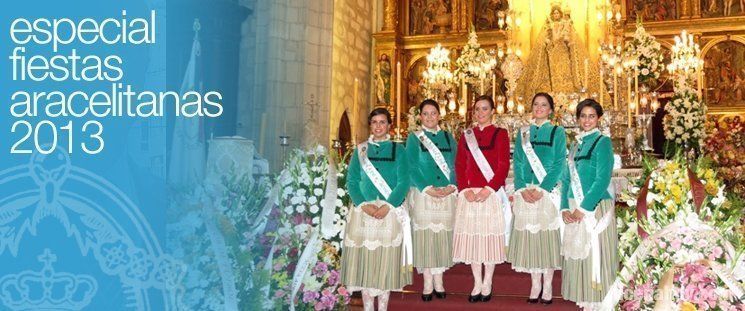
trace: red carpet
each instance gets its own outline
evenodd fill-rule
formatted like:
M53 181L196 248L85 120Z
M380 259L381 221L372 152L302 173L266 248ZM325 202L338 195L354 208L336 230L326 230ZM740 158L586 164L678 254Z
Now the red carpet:
M525 301L528 297L530 289L530 278L528 274L515 272L510 268L510 264L506 263L497 266L494 272L492 298L488 303L469 303L467 299L473 285L470 266L459 264L444 273L444 286L448 295L445 300L434 298L429 302L421 301L421 291L423 284L421 274L414 273L414 283L404 288L404 293L393 292L390 297L389 310L425 310L429 311L444 310L461 310L465 309L472 310L579 310L575 304L560 298L561 290L561 271L555 272L553 283L553 304L547 306L542 304L529 304Z

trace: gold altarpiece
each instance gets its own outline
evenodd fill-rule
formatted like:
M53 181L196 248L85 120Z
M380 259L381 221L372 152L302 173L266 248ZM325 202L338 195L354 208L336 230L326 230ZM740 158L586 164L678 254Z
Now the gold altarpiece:
M374 89L376 93L374 107L388 107L394 114L396 110L397 86L396 63L401 62L401 99L402 123L409 107L418 104L422 94L417 89L421 71L426 65L426 56L431 48L439 43L451 50L451 59L458 58L458 51L467 43L469 30L472 24L476 27L480 45L487 50L505 46L507 42L507 33L496 25L496 18L489 15L498 10L512 9L520 12L526 25L517 39L522 45L524 63L535 50L537 37L551 10L551 1L449 0L383 0L384 24L381 31L374 34L374 51L377 61L373 71L376 76L382 76ZM634 35L636 17L642 18L646 29L659 40L666 52L674 43L673 38L684 29L693 34L701 47L702 56L705 60L704 79L704 99L708 102L709 113L741 113L745 111L745 14L737 1L725 11L722 0L626 0L614 4L621 6L621 27L613 31L618 35L628 39ZM603 33L593 25L596 8L603 3L611 2L602 0L564 1L563 7L570 8L575 29L585 47L591 63L591 78L596 75L599 43ZM664 72L654 87L661 95L661 100L672 94L672 86L666 80L668 75ZM501 81L497 85L497 94L502 92ZM501 78L498 65L495 74ZM724 70L717 64L726 64Z

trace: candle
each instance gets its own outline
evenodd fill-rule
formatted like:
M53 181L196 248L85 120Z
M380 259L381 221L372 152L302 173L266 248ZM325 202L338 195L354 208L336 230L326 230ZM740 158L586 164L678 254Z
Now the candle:
M492 99L494 100L496 97L496 75L494 74L492 74Z
M632 122L632 118L631 113L632 103L631 92L632 86L631 82L632 78L629 76L627 80L627 102L628 108L627 110L628 118L627 122L628 128L631 128Z
M635 110L636 115L639 115L639 104L638 104L640 96L639 97L638 77L639 72L638 71L638 67L635 67L634 72L634 101L636 109Z
M461 92L462 92L461 96L462 100L462 104L467 105L468 100L467 99L467 92L466 87L467 87L465 82L463 82L462 85Z
M614 110L617 110L618 108L618 95L619 97L618 90L618 85L617 81L618 78L615 72L612 74L613 80L613 104Z
M358 95L359 81L356 77L354 81L353 98L353 104L351 113L352 117L352 123L351 121L352 127L351 125L352 139L353 143L356 142L357 133L356 128L357 130L357 126L358 119L357 121L358 99Z
M588 59L585 59L584 62L584 83L583 87L587 90L589 86L588 81Z
M266 118L267 116L265 111L261 116L260 128L259 141L259 154L263 156L265 155L264 152L265 138Z
M484 83L484 77L481 77L480 80L480 94L485 94Z
M396 68L397 84L396 88L397 90L397 95L396 116L396 127L398 132L396 133L400 133L400 128L401 96L401 65L400 61L399 61Z

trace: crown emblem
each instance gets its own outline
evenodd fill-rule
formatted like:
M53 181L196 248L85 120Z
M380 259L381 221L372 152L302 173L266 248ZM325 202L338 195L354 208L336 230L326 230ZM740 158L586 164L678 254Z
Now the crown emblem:
M0 279L0 299L3 305L11 310L80 310L87 306L97 291L97 282L90 275L75 275L64 272L55 272L52 264L58 259L49 249L45 249L43 253L36 258L44 265L40 272L28 270L15 274L9 274Z

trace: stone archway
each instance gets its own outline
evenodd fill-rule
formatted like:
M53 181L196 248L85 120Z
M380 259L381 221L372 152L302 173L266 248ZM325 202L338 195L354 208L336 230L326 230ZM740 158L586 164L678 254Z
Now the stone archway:
M347 111L344 111L340 119L339 123L337 136L340 141L342 146L341 153L345 154L352 141L352 138L350 122Z

